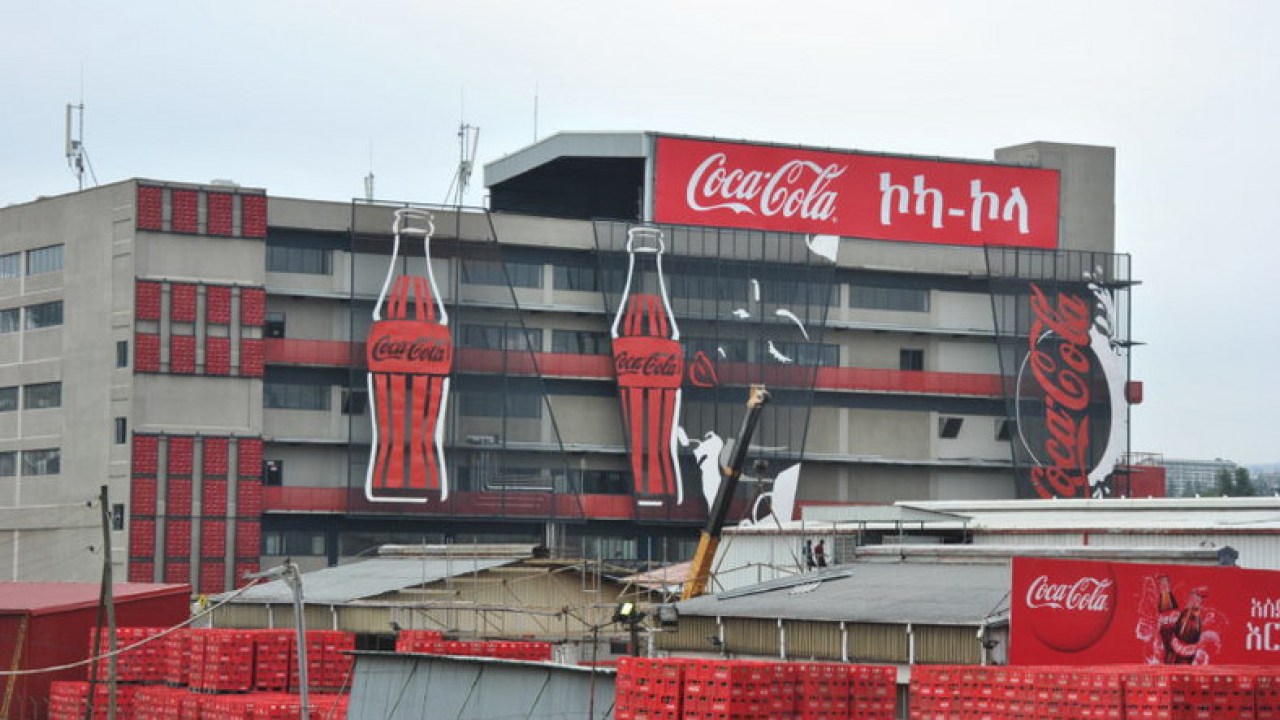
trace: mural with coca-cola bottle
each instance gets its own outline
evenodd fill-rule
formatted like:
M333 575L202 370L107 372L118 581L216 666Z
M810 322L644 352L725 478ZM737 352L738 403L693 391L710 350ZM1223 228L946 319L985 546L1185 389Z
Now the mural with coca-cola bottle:
M430 244L434 230L432 214L421 210L403 209L396 211L393 226L394 241L386 276L373 311L373 322L366 341L367 384L373 435L365 485L366 499L376 502L427 502L432 499L446 500L449 489L443 439L453 359L453 342L449 326L449 316L441 297L432 269ZM422 238L425 267L422 275L395 274L400 261L401 238Z

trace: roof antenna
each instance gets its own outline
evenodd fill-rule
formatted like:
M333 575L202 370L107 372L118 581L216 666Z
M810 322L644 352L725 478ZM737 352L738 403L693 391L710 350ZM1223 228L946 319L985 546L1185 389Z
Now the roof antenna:
M452 204L458 207L462 206L470 180L478 147L480 128L466 123L464 118L460 123L457 135L459 139L459 163L446 195L445 204Z
M65 112L64 141L64 157L69 167L76 176L79 190L84 190L83 180L84 173L87 168L95 186L98 182L86 149L83 142L84 107L84 97L83 64L81 64L81 75L80 100L78 104L67 103ZM73 124L77 130L73 139ZM78 111L78 116L73 117L73 111Z
M373 170L373 141L369 140L369 171L363 180L365 197L366 201L371 203L374 199L375 193L374 189L375 177Z

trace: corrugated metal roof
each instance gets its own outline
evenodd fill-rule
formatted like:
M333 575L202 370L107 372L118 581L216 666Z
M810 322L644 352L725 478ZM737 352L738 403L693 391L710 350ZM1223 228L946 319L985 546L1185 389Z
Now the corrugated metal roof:
M976 625L1007 612L1011 578L1009 564L857 563L829 571L738 590L730 596L706 596L679 603L678 610L683 615L856 622L863 623L912 623L950 625Z
M827 505L805 506L804 517L806 521L852 523L911 523L966 522L967 518L961 515L920 509L899 505Z
M450 576L485 570L519 562L522 558L377 558L302 574L303 597L305 602L317 604L341 604L443 579ZM292 603L292 593L283 580L274 580L249 589L234 602L273 603Z
M914 501L903 505L931 511L952 513L970 518L970 531L1105 529L1160 532L1167 531L1220 530L1235 532L1280 530L1280 497L1251 497L1247 498L1175 498L1153 499L973 501Z
M99 583L47 582L0 582L0 613L11 614L17 613L38 615L97 606L101 587ZM140 583L116 583L112 589L114 600L119 601L174 594L190 594L190 587L185 585Z

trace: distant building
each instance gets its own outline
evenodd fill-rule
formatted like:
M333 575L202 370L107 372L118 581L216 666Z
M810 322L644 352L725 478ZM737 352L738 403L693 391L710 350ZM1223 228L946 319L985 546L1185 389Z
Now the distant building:
M1238 465L1234 462L1217 458L1210 460L1165 458L1164 465L1166 469L1167 493L1169 497L1183 497L1215 494L1217 473L1224 469L1233 473Z

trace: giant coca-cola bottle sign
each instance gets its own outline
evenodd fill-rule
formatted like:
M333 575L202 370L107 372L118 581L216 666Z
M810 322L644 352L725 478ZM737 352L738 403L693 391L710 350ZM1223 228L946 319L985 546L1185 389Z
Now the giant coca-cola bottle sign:
M440 298L431 263L430 243L434 228L429 212L401 209L395 213L393 248L386 277L378 299L366 343L367 380L372 424L372 441L365 487L366 499L377 502L427 502L433 498L444 500L448 498L448 478L443 445L444 419L448 403L453 354L448 312ZM395 274L400 260L401 237L422 237L425 267L423 275Z

